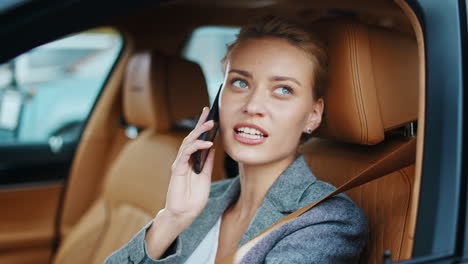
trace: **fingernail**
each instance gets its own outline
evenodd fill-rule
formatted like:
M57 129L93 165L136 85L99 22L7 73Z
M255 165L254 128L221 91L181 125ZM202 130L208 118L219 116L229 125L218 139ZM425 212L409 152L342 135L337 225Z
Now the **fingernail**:
M206 146L207 145L211 145L209 146L213 145L213 142L209 141L205 141Z

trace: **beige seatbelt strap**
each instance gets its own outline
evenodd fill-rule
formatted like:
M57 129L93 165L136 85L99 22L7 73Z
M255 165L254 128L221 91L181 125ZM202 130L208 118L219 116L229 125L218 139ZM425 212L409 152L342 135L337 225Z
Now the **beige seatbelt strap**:
M261 240L269 234L276 228L290 221L306 212L318 204L333 196L369 182L395 171L415 163L416 142L416 138L410 138L410 139L391 152L374 163L374 165L366 169L332 192L321 199L298 210L286 216L274 224L240 247L233 253L216 262L218 264L228 264L239 263L243 256Z

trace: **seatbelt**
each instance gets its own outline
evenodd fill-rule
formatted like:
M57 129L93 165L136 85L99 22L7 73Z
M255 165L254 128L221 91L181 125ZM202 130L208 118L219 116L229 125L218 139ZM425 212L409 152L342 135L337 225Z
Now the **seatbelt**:
M298 210L286 216L260 233L255 237L240 247L233 253L216 262L218 264L230 264L239 263L249 250L253 248L256 244L269 234L275 229L303 214L322 202L333 196L369 182L395 171L415 163L416 143L416 138L410 138L409 140L376 162L370 167L366 169L342 185L332 192L321 199Z

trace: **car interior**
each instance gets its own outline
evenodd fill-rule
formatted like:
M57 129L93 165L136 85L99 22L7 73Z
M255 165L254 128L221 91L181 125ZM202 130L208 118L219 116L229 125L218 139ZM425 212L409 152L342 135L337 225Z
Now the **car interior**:
M164 207L166 192L171 173L170 169L183 139L190 131L202 108L210 105L206 77L198 63L182 58L181 53L194 29L203 26L240 26L254 16L270 14L288 17L314 32L325 43L329 57L329 69L323 122L317 135L300 147L313 173L320 179L338 187L353 177L372 171L379 171L378 179L345 192L367 215L370 230L368 243L360 263L382 263L385 251L389 250L391 261L411 259L417 214L422 156L422 135L424 115L424 50L421 27L410 7L403 1L380 0L280 1L176 0L150 6L113 19L103 24L117 29L124 37L124 47L97 100L82 133L66 183L14 189L0 192L0 199L9 201L9 216L0 216L0 220L16 224L0 226L10 232L0 232L0 249L6 253L0 256L0 263L103 263L106 257L126 243ZM235 176L235 163L226 156L219 138L215 142L216 154L213 182ZM398 155L399 151L409 146L411 155ZM138 132L136 136L128 137L129 130ZM32 199L34 204L23 202Z

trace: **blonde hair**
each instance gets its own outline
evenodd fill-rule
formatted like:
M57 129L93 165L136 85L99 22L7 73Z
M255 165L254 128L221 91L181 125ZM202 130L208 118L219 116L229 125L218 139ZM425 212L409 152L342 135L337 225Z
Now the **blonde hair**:
M272 16L264 16L255 19L250 23L243 26L240 31L236 39L232 44L228 45L226 54L222 61L223 73L225 70L227 65L227 61L234 50L245 40L266 37L273 37L286 40L293 45L303 50L311 60L315 66L312 70L314 76L312 85L313 89L313 95L315 100L323 97L325 92L324 90L327 72L327 54L323 45L312 33L308 32L299 26L284 18Z

